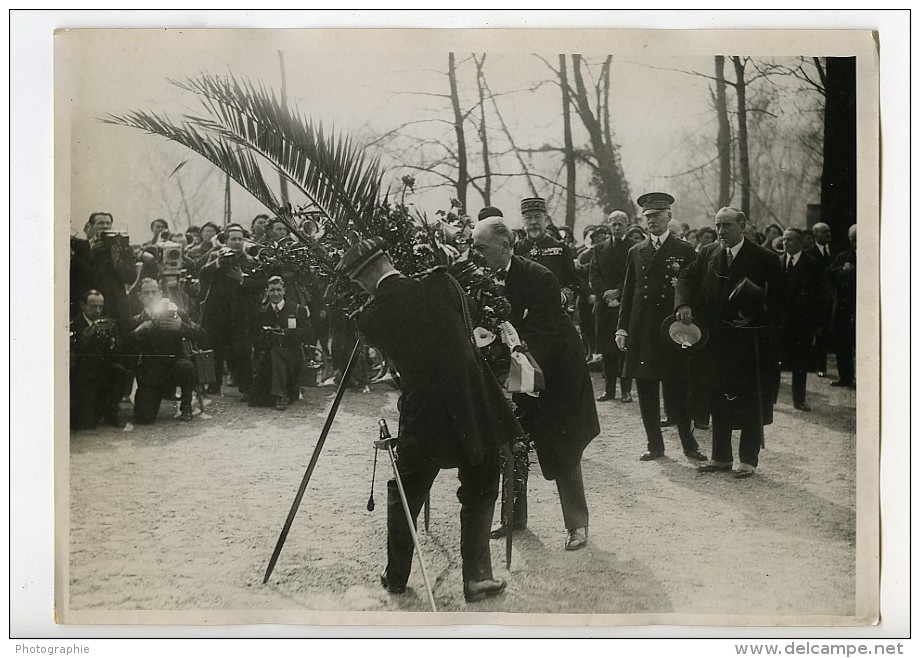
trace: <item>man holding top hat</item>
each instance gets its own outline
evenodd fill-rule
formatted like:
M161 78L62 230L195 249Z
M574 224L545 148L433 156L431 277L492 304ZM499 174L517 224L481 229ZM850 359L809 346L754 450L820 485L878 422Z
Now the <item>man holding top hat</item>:
M779 366L776 345L776 329L784 296L784 278L780 262L774 254L743 237L747 221L744 213L735 208L725 207L716 212L715 223L718 241L701 249L696 260L680 273L674 301L676 318L685 324L696 323L709 330L709 343L701 350L695 363L709 383L712 424L712 459L698 467L701 472L730 471L733 465L732 429L740 429L739 466L734 472L735 478L747 478L754 474L763 440L763 426L772 423L775 374Z
M469 299L443 269L421 279L407 278L392 266L381 238L362 240L348 250L337 268L374 297L357 317L356 326L364 342L383 351L400 374L401 396L398 442L399 472L414 524L440 468L458 468L461 529L461 551L465 599L472 602L501 593L506 582L493 579L489 543L489 531L498 492L499 447L524 434L501 388L473 343L465 318ZM404 593L411 568L413 541L395 479L388 482L387 523L387 565L380 582L391 593Z
M556 481L567 535L564 546L566 550L582 549L587 543L588 512L582 476L581 461L583 450L600 431L592 385L579 335L560 303L560 288L556 277L545 267L533 261L512 254L512 232L500 217L490 217L479 222L473 230L473 246L499 281L511 306L510 322L542 370L546 389L532 393L515 393L513 399L521 415L521 422L533 441L544 478ZM506 532L526 528L526 520L517 515L520 509L526 510L526 479L522 491L516 491L512 528L501 525L492 532L493 539L503 537Z
M707 461L693 434L692 423L688 407L688 363L675 349L673 341L662 336L661 326L673 312L674 294L679 274L696 259L696 253L690 245L677 238L667 227L672 217L671 204L675 201L670 194L654 192L640 196L637 202L643 209L650 236L628 250L620 311L616 331L616 345L625 352L624 377L635 377L641 415L647 438L647 451L640 456L640 461L652 461L665 455L665 448L661 430L659 389L663 388L676 424L685 456L695 461Z

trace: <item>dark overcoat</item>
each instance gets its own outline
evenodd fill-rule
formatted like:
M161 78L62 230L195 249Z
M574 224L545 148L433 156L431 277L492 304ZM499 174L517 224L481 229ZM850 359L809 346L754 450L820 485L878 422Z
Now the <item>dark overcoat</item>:
M600 431L592 385L579 334L559 303L560 289L555 277L548 269L533 261L513 256L506 280L504 293L512 308L511 322L544 373L545 389L536 397L524 393L512 396L521 413L522 423L534 442L543 474L548 479L555 479L558 474L573 468L580 460L584 449Z
M399 374L402 393L399 427L400 466L452 468L464 463L479 464L487 453L522 436L523 432L502 389L477 349L472 344L464 319L459 292L443 270L419 279L393 275L382 281L373 300L357 318L357 329L366 344L382 350Z
M608 290L620 290L620 300L622 304L623 283L626 273L627 254L633 243L622 238L616 244L612 238L592 247L594 256L591 262L589 279L592 291L596 296L594 311L596 329L597 351L602 354L616 352L617 348L615 338L620 311L620 307L610 307L603 299L603 294Z
M681 272L676 290L674 308L685 304L690 306L695 321L708 328L709 334L708 344L693 357L691 364L708 383L711 393L711 412L735 430L757 420L757 390L759 385L764 425L772 423L774 389L779 363L777 345L777 327L785 297L783 272L775 254L745 239L731 267L727 267L726 250L717 242L703 247L694 262ZM766 291L765 303L744 329L735 327L730 322L736 317L728 298L735 286L746 277ZM759 361L759 383L755 373L755 336Z
M791 269L785 269L785 255L778 256L785 275L786 299L780 321L781 360L783 369L793 371L813 369L813 356L812 351L817 327L824 325L824 268L820 260L803 251Z
M183 324L176 330L166 330L155 326L148 332L138 335L135 331L140 325L151 318L146 310L132 318L125 343L127 352L132 358L135 373L139 385L148 386L158 386L163 384L170 378L170 373L177 362L185 362L190 361L183 343L183 339L194 342L202 342L206 337L205 331L182 310L176 311Z
M575 258L568 246L564 243L553 238L549 234L545 234L535 240L528 237L516 243L513 249L515 255L537 262L551 271L556 278L559 286L569 288L586 296L589 293L578 277L574 264Z
M202 286L201 322L206 331L217 334L217 328L229 326L234 344L241 346L250 346L255 325L255 317L259 309L262 293L266 286L266 277L259 269L256 261L244 253L238 256L238 266L243 275L240 282L229 276L228 266L219 264L219 251L213 251L207 264L202 267L199 274Z
M617 328L628 331L626 354L623 373L624 377L663 381L688 378L687 363L661 335L660 330L665 319L673 313L675 290L680 273L696 260L697 254L690 245L669 234L656 252L649 238L631 247L628 252L623 294Z

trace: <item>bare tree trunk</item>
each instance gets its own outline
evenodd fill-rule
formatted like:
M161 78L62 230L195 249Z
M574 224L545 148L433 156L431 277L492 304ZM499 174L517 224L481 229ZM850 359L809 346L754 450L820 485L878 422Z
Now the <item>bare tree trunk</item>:
M287 108L287 93L286 76L283 51L278 50L278 54L279 58L281 75L281 100L284 107ZM280 190L282 199L282 203L286 206L289 204L288 183L287 178L284 174L279 172L280 180Z
M450 51L448 62L448 75L450 86L450 95L454 116L454 126L457 139L457 151L458 171L456 184L457 198L463 208L464 212L467 212L466 194L469 178L465 137L463 127L463 116L460 106L456 72L455 54Z
M718 120L717 149L719 155L720 177L718 203L720 208L729 205L731 201L732 153L730 146L730 126L726 96L726 84L724 74L724 56L715 56L716 92L716 109Z
M582 56L578 54L572 55L575 92L572 98L574 106L588 133L592 149L598 165L596 172L598 179L598 189L601 203L606 213L617 209L626 211L631 216L634 207L616 147L612 142L612 138L604 139L612 133L608 125L603 127L591 108L586 87L581 69ZM612 57L608 56L603 66L608 75ZM607 116L598 107L598 116Z
M748 141L745 72L745 63L740 56L732 56L736 77L735 85L737 98L738 118L739 168L741 191L741 209L748 218L749 223L754 220L750 215L750 206L751 188Z
M487 130L485 104L485 88L483 68L486 54L483 54L480 59L473 57L477 70L477 84L479 96L480 121L479 130L479 135L482 147L483 167L483 172L484 182L482 190L484 205L488 206L491 205L491 187L492 185Z
M827 57L825 75L826 85L826 102L824 120L823 170L821 180L821 219L830 226L834 245L841 250L849 248L846 231L857 221L857 180L856 173L857 163L856 130L857 113L856 102L856 60L852 57Z
M565 225L573 229L575 225L576 193L576 173L574 151L571 126L570 105L569 87L567 78L566 59L564 54L559 54L560 67L559 71L562 94L563 119L566 177L566 200Z

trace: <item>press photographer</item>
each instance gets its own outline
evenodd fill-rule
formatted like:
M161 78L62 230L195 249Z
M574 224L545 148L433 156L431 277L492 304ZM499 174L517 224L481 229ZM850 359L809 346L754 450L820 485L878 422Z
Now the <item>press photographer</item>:
M116 323L110 318L102 316L105 303L104 296L97 290L91 289L83 293L80 298L81 313L70 322L70 398L71 428L75 430L94 429L102 417L107 425L120 427L124 424L118 418L119 404L127 373L117 361L119 343Z
M104 315L116 321L122 330L130 320L130 314L126 287L134 283L137 277L133 254L127 234L113 231L113 218L111 214L97 211L90 216L88 227L92 234L90 238L90 262L93 287L101 292L105 301Z
M223 362L225 357L243 396L241 401L248 402L247 390L252 377L252 336L255 316L258 310L262 292L265 288L263 276L258 273L257 262L244 251L245 237L243 228L237 224L231 224L224 231L226 247L215 250L200 271L202 291L202 324L215 351L216 374L217 382L210 392L219 395L222 378Z
M135 369L138 385L135 395L134 418L137 424L149 424L155 421L163 398L172 396L176 386L181 388L180 412L183 421L192 419L192 397L198 380L195 367L188 355L189 349L188 341L204 341L206 332L173 303L163 297L159 282L147 277L140 284L140 295L144 305L144 311L133 318L131 329L126 341L128 351L136 356Z
M256 319L260 332L256 345L255 372L249 406L272 405L279 410L285 410L289 402L298 398L300 377L305 362L303 346L312 344L314 340L308 308L285 299L285 284L281 276L273 276L268 281L267 297L268 301L261 309Z

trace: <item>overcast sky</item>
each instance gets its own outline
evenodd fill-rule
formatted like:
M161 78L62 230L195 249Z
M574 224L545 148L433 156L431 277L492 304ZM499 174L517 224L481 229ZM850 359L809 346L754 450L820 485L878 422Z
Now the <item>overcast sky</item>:
M397 92L445 93L447 52L455 49L460 60L481 43L455 38L456 32L390 32L383 41L368 33L340 35L326 31L97 31L68 32L57 37L58 112L71 120L71 231L79 232L91 211L104 210L114 213L117 226L128 230L136 241L147 234L150 221L156 217L176 218L179 229L187 225L189 213L196 224L223 219L224 177L209 164L182 147L129 128L102 124L97 118L136 109L152 110L176 117L197 108L193 97L168 83L201 73L233 73L280 89L279 49L284 51L289 97L307 115L363 135L382 133L413 119L435 116L444 103L439 99ZM710 158L688 150L688 134L713 128L707 80L662 68L712 70L712 55L676 55L654 42L637 46L610 39L582 52L594 61L608 52L614 54L611 93L612 122L628 181L634 195L667 185L663 177ZM554 75L533 53L540 53L555 64L559 45L537 36L510 45L493 40L485 71L493 92L527 88ZM558 87L548 84L536 91L503 96L500 107L518 142L524 145L561 144L561 106ZM530 194L523 179L507 179L492 201L516 219L519 199ZM247 222L264 208L234 184L232 195L233 220ZM429 215L442 206L443 192L417 199ZM466 69L464 92L470 94L473 75ZM476 150L475 130L468 128L469 149ZM472 192L469 211L475 213L481 204ZM175 166L188 158L190 163L170 178ZM189 204L188 213L183 204L180 186ZM584 143L584 132L579 130L575 140Z

